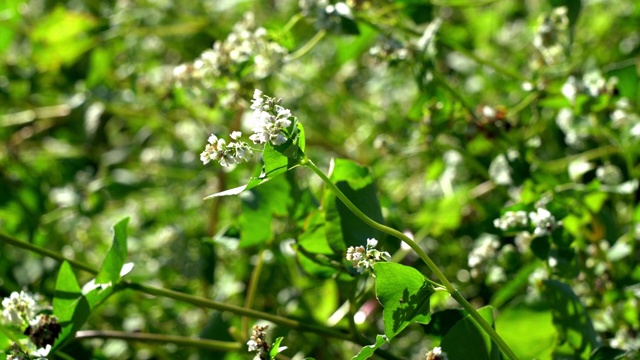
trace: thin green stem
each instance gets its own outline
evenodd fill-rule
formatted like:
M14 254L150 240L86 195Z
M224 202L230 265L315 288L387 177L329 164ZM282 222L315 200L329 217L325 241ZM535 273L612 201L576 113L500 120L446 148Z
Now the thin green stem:
M225 352L237 351L242 349L243 344L236 342L228 342L206 339L159 334L139 333L131 333L116 331L87 330L76 332L75 340L81 340L97 338L104 339L120 339L130 341L150 343L170 343L178 345Z
M326 34L326 30L323 29L314 35L308 42L293 53L289 56L287 60L290 61L296 60L304 55L312 49Z
M223 303L162 288L122 280L121 287L132 289L151 295L166 297L198 306L221 311L228 311L243 316L266 320L295 330L311 332L330 337L354 342L350 335L338 330L319 325L312 324L291 319L255 310L249 309L234 305ZM66 261L72 266L95 275L99 270L75 260L69 259L56 252L46 249L0 234L0 241L21 248L25 249L44 256L50 257L62 262Z
M418 255L442 283L451 296L470 314L510 359L516 360L518 358L504 341L491 326L464 298L453 286L437 266L415 241L410 238L399 231L379 223L370 218L354 205L324 173L309 159L305 158L300 163L308 167L321 178L326 185L358 218L371 227L394 237L404 242L415 251Z
M264 250L261 250L258 255L258 259L257 263L253 269L245 301L244 307L249 309L252 308L259 279L263 267L264 261ZM248 331L248 317L243 317L242 324L242 332L243 336L247 336L249 332Z
M282 33L285 33L290 31L295 25L300 20L304 17L301 13L298 13L293 16L281 30Z
M95 275L99 272L92 267L88 265L78 261L64 257L63 255L57 252L50 250L22 241L16 239L1 233L0 234L0 241L11 245L25 249L44 256L50 257L57 260L61 262L66 261L74 267L85 271Z

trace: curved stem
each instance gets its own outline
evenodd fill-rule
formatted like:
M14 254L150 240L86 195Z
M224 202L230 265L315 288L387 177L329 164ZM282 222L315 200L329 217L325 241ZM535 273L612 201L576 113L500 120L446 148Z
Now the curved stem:
M368 225L375 229L397 238L405 243L414 250L423 261L442 283L451 296L468 312L508 357L514 360L518 359L515 354L491 326L464 298L453 286L437 266L417 243L410 238L399 231L379 223L370 218L355 206L321 170L309 159L305 158L300 163L308 167L321 178L328 188L361 220Z
M178 345L187 346L216 351L221 351L226 352L237 351L242 349L243 344L236 342L228 342L206 339L167 335L160 334L138 333L130 333L118 331L86 330L76 332L75 340L80 340L97 338L106 339L119 339L131 341L150 343L172 343Z
M307 43L290 55L287 59L287 61L292 61L297 59L301 57L311 50L326 34L326 30L323 29L314 35Z

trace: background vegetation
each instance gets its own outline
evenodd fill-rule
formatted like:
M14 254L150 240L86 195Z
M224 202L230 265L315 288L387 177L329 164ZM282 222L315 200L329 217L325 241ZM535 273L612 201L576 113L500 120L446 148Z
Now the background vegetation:
M0 232L98 268L111 245L111 227L128 216L128 260L136 265L126 279L241 306L248 301L251 308L308 322L347 328L350 316L367 340L382 332L382 311L369 282L353 271L333 272L310 265L299 247L311 214L323 201L321 182L307 169L298 169L243 196L203 200L204 196L246 183L260 161L232 169L198 161L209 135L247 129L248 107L255 88L277 97L304 123L307 152L321 168L328 169L331 158L349 159L370 169L378 202L363 210L381 215L386 224L412 236L475 307L492 305L498 331L521 358L587 358L599 346L631 358L640 347L640 249L639 163L640 145L639 90L640 4L629 1L355 1L335 6L311 1L75 1L4 0L0 12ZM104 359L251 358L244 348L254 321L234 314L132 291L118 291L90 316L84 328L188 336L243 342L242 351L222 353L169 343L160 346L118 339L94 339L71 342L63 351L71 357ZM0 246L0 297L26 288L52 301L61 262L3 242ZM244 20L244 26L265 27L267 41L280 46L198 73L197 59L216 42L222 45ZM284 336L285 357L351 358L363 345L272 325L270 338ZM433 325L410 325L386 350L398 357L418 359L439 342L443 332ZM534 228L499 229L493 222L509 210L533 212L546 207L558 222L547 235L532 239L523 233ZM394 260L429 273L416 256L392 238L357 228L346 245L365 244L367 236L376 236ZM456 305L446 296L432 298L431 307L443 320ZM364 294L347 313L341 310L357 287ZM76 271L81 285L94 275ZM0 334L3 349L10 342Z

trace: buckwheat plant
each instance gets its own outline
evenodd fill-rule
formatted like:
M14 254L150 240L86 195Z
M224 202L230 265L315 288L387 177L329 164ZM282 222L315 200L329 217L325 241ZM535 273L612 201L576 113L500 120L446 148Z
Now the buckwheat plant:
M255 144L262 145L262 169L260 176L251 178L247 185L213 194L206 198L228 195L234 195L261 185L294 168L301 166L309 168L323 181L328 190L342 202L353 214L365 224L380 232L390 235L406 243L422 260L437 277L441 283L434 282L426 278L413 268L390 262L391 257L388 252L375 249L379 242L374 238L368 238L365 246L360 245L347 247L343 259L347 261L361 273L366 269L371 270L376 280L377 298L385 309L385 338L373 345L376 349L386 341L389 341L411 322L425 322L429 315L428 308L410 315L402 315L405 302L410 301L413 307L424 303L428 304L431 294L437 290L446 291L459 303L510 359L517 358L510 348L491 326L460 294L421 247L409 237L401 232L386 226L371 218L355 205L350 200L323 171L318 168L306 154L303 126L291 112L282 105L283 100L266 95L260 90L256 89L250 107L253 111L251 120L253 133L249 137ZM225 142L213 136L202 155L204 159L221 157L216 154L227 147ZM258 352L257 358L267 350L261 337L255 334L248 343L250 350ZM538 217L531 219L543 227L547 227L549 219ZM432 356L441 356L432 352Z

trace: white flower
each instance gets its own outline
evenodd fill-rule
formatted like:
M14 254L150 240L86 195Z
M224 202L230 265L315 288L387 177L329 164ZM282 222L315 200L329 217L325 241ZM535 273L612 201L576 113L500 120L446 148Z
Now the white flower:
M36 358L33 360L46 360L49 353L51 349L51 345L47 343L46 347L37 349L36 351L30 354Z
M254 110L253 117L253 133L249 138L256 144L264 144L268 142L277 146L285 143L288 139L286 135L286 131L292 124L291 120L292 116L291 111L278 104L280 101L262 94L261 90L255 89L254 96L250 108Z
M535 237L550 235L556 226L556 221L554 217L547 209L543 208L539 208L534 212L530 212L529 215L531 222L535 227L534 234Z
M247 343L249 352L253 352L258 350L258 346L257 342L253 340L249 340Z
M5 320L11 324L21 327L27 324L35 315L38 310L38 307L33 296L26 292L22 291L20 293L16 292L12 292L8 298L4 298L2 302L3 310L2 314Z
M377 239L371 238L367 239L367 244L366 248L362 246L353 247L353 245L347 249L346 259L352 262L353 267L355 267L359 273L362 273L365 269L372 268L376 262L384 261L388 261L391 257L389 253L385 251L379 251L374 248L378 243Z
M524 211L507 211L504 215L499 218L494 220L494 226L501 229L501 230L505 231L512 228L523 227L527 225L527 213Z
M212 160L218 161L221 166L228 166L240 163L243 161L248 161L249 157L253 155L253 152L247 143L237 140L242 136L241 132L235 131L231 135L231 139L236 140L227 144L224 139L219 139L216 135L212 134L208 139L208 143L205 148L205 149L200 155L200 159L205 165Z
M500 247L500 243L496 236L488 234L484 234L476 240L474 246L473 250L469 253L468 264L469 267L472 268L476 267L483 263L485 260L492 257L496 254L496 250Z

